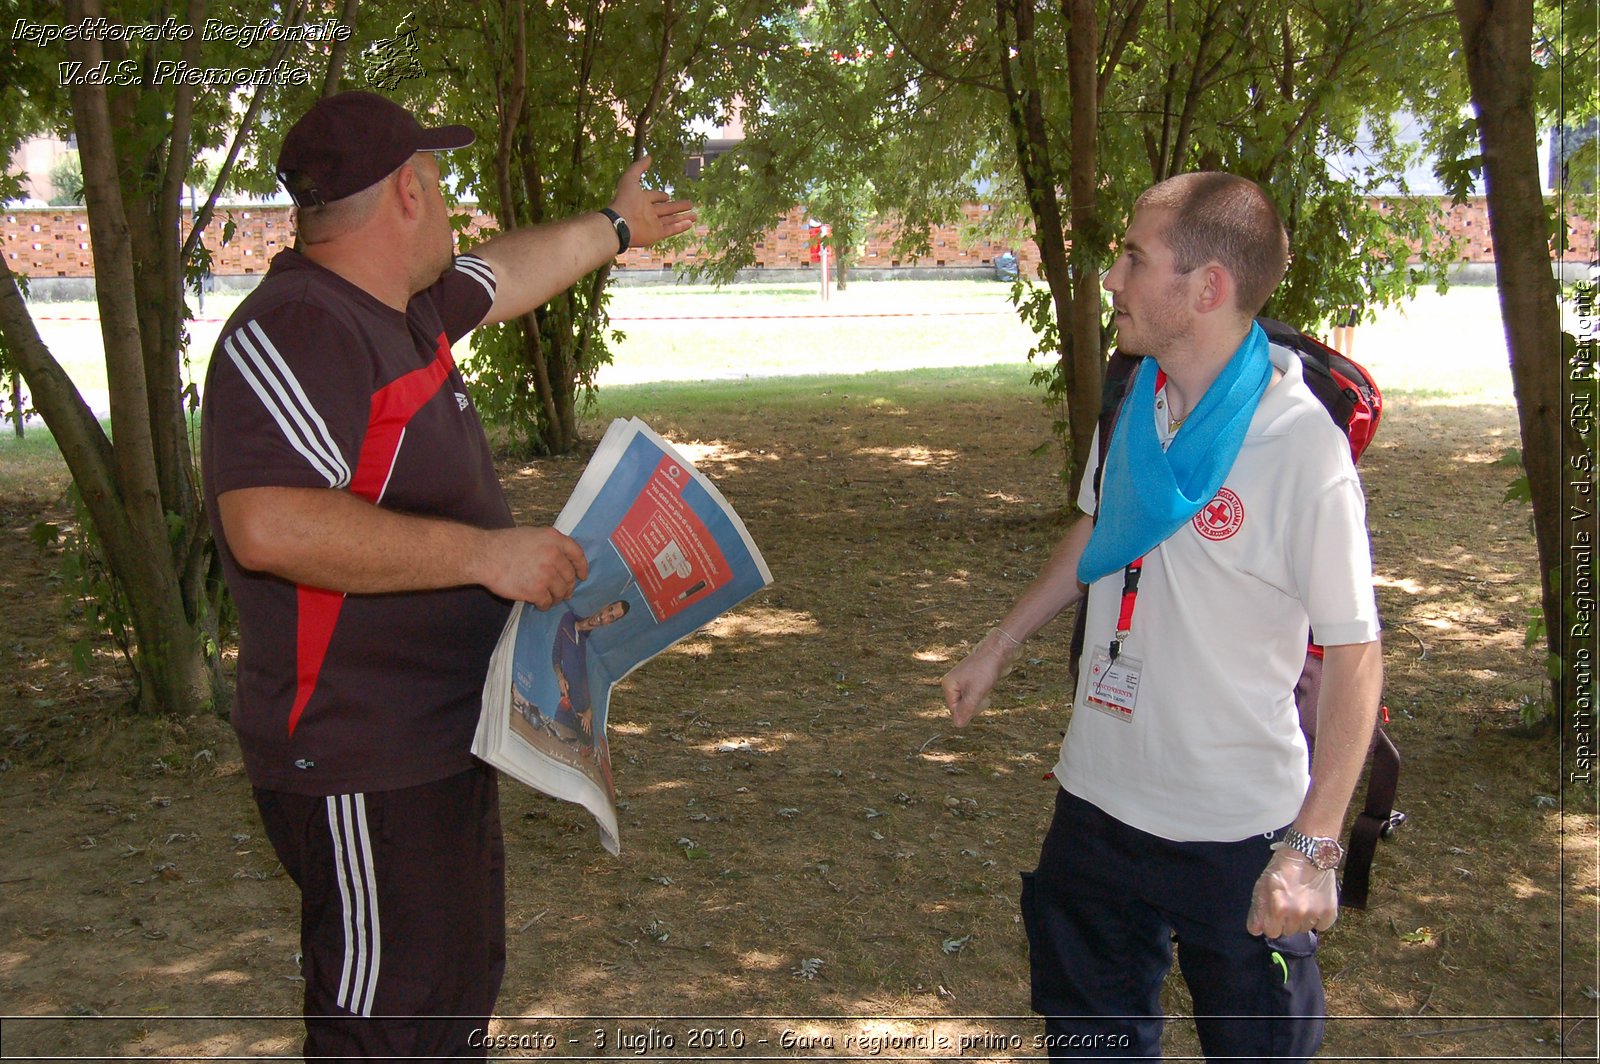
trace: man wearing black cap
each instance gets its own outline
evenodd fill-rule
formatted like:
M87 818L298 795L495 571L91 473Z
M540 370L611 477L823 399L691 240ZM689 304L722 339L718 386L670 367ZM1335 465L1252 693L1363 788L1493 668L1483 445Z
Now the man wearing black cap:
M351 92L323 99L289 130L277 169L298 208L299 248L282 252L221 333L209 370L203 409L203 472L208 512L241 624L234 724L268 836L301 891L307 1057L423 1058L483 1054L483 1031L504 970L503 852L494 773L469 754L487 663L512 599L547 608L565 600L588 569L580 547L554 529L516 526L496 476L488 443L451 354L451 345L475 326L525 314L629 246L655 243L692 225L689 204L640 186L648 158L628 168L606 210L501 235L457 258L433 152L467 146L474 135L461 125L426 130L403 108L375 94Z

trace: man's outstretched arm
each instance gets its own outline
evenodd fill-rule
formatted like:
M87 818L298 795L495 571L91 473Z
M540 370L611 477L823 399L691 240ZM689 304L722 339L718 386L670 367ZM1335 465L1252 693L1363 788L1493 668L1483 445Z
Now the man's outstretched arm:
M491 265L497 278L495 300L484 320L485 324L508 320L531 312L618 254L618 236L610 219L595 211L571 218L515 230L490 239L471 251ZM620 180L610 207L628 224L631 247L646 247L688 230L696 219L689 200L672 200L667 193L642 187L642 179L652 160L647 155L631 165Z

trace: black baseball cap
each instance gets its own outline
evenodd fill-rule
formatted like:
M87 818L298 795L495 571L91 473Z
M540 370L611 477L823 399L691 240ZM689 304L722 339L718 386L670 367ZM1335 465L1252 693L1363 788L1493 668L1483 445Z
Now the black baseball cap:
M343 199L384 179L416 152L448 150L470 145L475 139L473 132L463 124L426 129L403 106L371 92L350 91L323 98L295 123L286 136L278 157L277 174L294 201L300 207L317 206Z

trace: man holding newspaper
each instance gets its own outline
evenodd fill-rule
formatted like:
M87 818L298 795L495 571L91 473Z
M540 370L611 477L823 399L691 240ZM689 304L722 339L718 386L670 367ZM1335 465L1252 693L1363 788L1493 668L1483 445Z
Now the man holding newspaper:
M278 253L264 279L225 326L210 366L203 409L203 470L208 512L240 620L240 657L233 719L267 834L301 891L307 1057L483 1057L483 1040L467 1038L491 1014L504 968L504 860L494 771L469 755L489 658L514 599L545 609L567 600L588 569L582 549L555 529L516 526L495 474L489 446L451 355L451 344L477 325L524 315L631 245L650 245L690 228L690 204L641 187L648 157L628 168L606 210L501 235L457 257L434 152L468 146L474 134L460 125L425 130L405 109L375 94L351 92L321 100L287 133L277 171L298 208L299 247Z
M1144 356L1103 456L1100 491L1087 476L1078 503L1085 512L1001 622L942 681L954 724L968 724L1027 639L1087 591L1087 633L1070 725L1056 767L1056 808L1036 872L1025 876L1020 900L1029 941L1034 1010L1044 1014L1051 1057L1114 1056L1160 1058L1160 989L1177 939L1180 966L1192 993L1201 1046L1209 1059L1300 1060L1314 1053L1322 1037L1324 1002L1314 938L1337 918L1338 835L1377 717L1382 665L1363 498L1347 441L1303 382L1294 353L1270 345L1254 318L1285 273L1288 241L1276 211L1259 186L1230 174L1176 176L1140 196L1119 257L1105 278L1123 351ZM1308 626L1327 647L1313 770L1310 774L1293 693L1305 660Z

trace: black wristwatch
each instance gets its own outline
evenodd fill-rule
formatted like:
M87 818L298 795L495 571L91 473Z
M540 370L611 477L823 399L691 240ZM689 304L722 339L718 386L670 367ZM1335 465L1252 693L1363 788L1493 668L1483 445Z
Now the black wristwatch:
M1345 854L1344 848L1336 839L1328 837L1310 837L1292 828L1287 828L1280 842L1285 846L1306 856L1314 866L1321 870L1330 870L1337 869Z
M626 252L631 244L631 234L627 222L616 212L609 208L602 208L600 212L610 221L617 235L619 244L618 254Z

